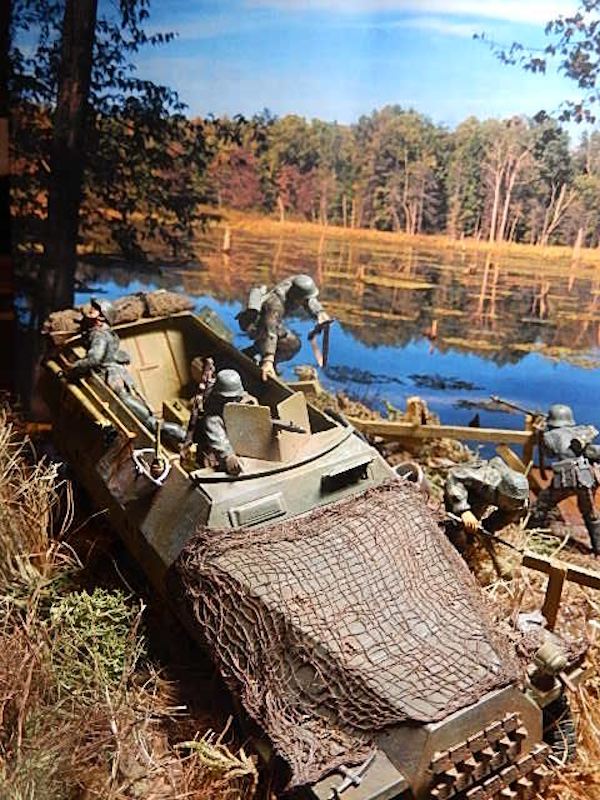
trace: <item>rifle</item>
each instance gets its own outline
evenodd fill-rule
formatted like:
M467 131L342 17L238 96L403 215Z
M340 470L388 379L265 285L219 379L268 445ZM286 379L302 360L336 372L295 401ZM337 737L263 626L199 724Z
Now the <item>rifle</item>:
M540 410L533 410L508 400L506 400L495 395L490 395L490 399L494 402L513 410L535 418L543 419L547 419L548 415Z
M208 389L214 384L216 371L213 357L207 357L203 359L203 368L201 376L194 399L188 424L184 445L190 445L192 441L194 431L199 415L203 412L205 399Z
M492 541L497 542L523 555L524 551L506 540L488 531L479 521L477 530L480 535L485 548L492 561L496 573L499 577L503 577L503 572L498 561L496 554L491 544ZM460 517L450 512L446 512L446 516L453 521L457 522L462 525L463 521Z
M519 547L489 531L479 521L478 526L478 532L484 535L488 540L492 540L501 544L521 554L524 554L524 549ZM446 516L450 519L462 525L463 523L461 517L450 512L446 512Z
M535 424L538 420L540 422L546 420L549 415L539 410L532 410L511 401L505 400L495 395L490 395L490 399L496 403L504 406L508 408L524 414L533 418L534 422L536 443L538 447L540 472L541 477L544 481L546 478L546 473L544 459L544 451L542 437L542 431L540 426Z

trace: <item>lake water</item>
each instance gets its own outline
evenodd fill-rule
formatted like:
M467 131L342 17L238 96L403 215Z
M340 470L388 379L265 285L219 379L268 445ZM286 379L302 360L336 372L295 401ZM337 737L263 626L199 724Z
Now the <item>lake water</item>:
M438 249L306 235L267 237L234 231L232 249L226 256L219 250L223 232L216 230L198 241L197 260L183 268L166 266L157 274L142 273L133 266L116 270L85 265L80 274L89 287L110 297L161 286L182 291L195 298L198 310L205 305L217 311L235 334L234 343L243 348L248 342L234 320L253 284L273 284L292 272L309 272L320 285L322 302L337 322L332 328L329 365L321 377L325 387L346 392L383 410L386 402L403 409L407 396L419 394L446 424L467 424L478 411L482 426L522 428L522 416L478 408L493 393L528 407L545 410L553 401L571 404L578 421L600 425L597 396L600 385L600 273L592 267L556 261ZM293 366L312 363L312 354L306 339L312 321L298 318L290 324L303 338L302 352L283 366L285 378L293 378ZM79 292L77 302L87 301L91 292Z

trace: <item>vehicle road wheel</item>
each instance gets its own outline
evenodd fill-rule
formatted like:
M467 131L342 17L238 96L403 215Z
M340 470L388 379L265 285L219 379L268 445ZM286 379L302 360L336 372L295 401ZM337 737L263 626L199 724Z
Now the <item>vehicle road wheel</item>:
M563 763L572 761L576 755L577 744L576 729L568 698L563 694L543 709L544 741L550 746L552 756Z

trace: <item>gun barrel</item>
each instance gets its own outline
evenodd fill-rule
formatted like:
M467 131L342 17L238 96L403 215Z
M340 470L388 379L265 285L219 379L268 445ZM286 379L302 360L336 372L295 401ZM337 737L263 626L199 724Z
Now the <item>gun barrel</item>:
M282 420L272 419L271 421L275 430L279 430L302 434L304 434L307 432L303 427L299 426L292 422L286 422Z
M521 405L494 395L490 395L491 400L496 403L524 414L535 417L546 418L547 414L539 410L530 409Z

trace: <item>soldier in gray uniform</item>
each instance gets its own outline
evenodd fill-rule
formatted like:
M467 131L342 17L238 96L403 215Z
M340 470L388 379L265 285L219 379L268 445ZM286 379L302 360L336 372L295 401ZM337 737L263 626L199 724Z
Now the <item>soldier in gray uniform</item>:
M89 310L85 310L81 325L83 343L86 350L86 356L77 360L68 372L68 380L76 381L92 372L98 374L140 421L153 432L157 431L158 421L137 388L127 368L130 361L128 354L120 348L120 338L111 328L115 320L115 312L111 303L91 298ZM177 443L182 442L185 436L185 430L177 424L166 422L160 427L165 436Z
M224 471L230 475L238 475L242 470L241 462L235 453L227 434L223 417L225 404L232 402L256 404L257 400L245 391L239 373L231 369L224 369L217 373L215 382L205 396L203 411L198 417L191 432L191 437L197 446L196 460L198 464L204 467L210 467Z
M594 501L594 494L598 484L598 480L594 464L600 461L600 446L591 443L598 434L598 430L590 425L576 425L571 407L561 404L555 404L550 407L547 419L547 429L543 435L541 445L541 457L551 463L553 475L551 484L540 492L532 512L530 524L536 526L545 524L560 501L571 496L576 496L579 509L590 537L591 545L594 555L600 555L600 515Z
M495 533L510 523L518 521L526 513L529 495L529 485L526 477L507 466L501 458L495 457L488 461L483 461L474 465L457 466L450 469L444 487L445 509L460 518L465 531L473 535L479 528L481 518L490 507L495 507L494 511L485 518L485 529L491 533Z
M330 319L318 299L318 289L311 276L300 274L282 281L269 291L266 286L256 287L251 291L247 307L238 316L240 327L254 339L254 344L243 351L251 357L260 356L260 363L263 380L275 375L275 364L292 358L299 352L301 345L300 338L284 325L284 317L302 308L321 325Z

